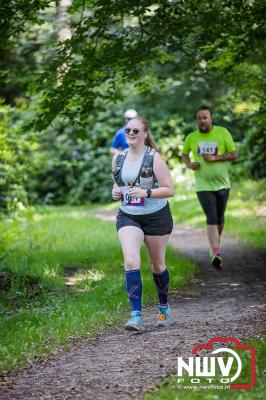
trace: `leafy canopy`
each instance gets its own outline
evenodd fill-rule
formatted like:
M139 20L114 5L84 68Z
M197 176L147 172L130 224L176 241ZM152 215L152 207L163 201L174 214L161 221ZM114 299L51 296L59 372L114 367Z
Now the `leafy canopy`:
M266 31L264 17L266 13L266 3L262 0L219 0L210 1L182 0L178 1L160 0L156 2L144 0L128 0L110 1L96 0L86 1L74 0L68 11L71 16L71 26L72 38L57 44L55 57L46 66L35 88L36 92L41 93L38 127L47 127L60 113L83 120L92 110L98 110L97 98L105 98L105 108L113 101L121 97L121 87L127 82L132 81L140 92L146 93L156 82L157 75L154 65L160 63L190 63L191 68L214 70L218 76L226 76L240 90L247 90L247 85L252 95L259 102L261 111L265 113L265 43Z

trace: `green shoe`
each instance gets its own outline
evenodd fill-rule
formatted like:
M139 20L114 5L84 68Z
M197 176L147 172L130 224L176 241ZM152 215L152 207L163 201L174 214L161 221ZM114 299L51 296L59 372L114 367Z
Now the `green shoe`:
M217 270L221 270L223 267L223 261L221 255L218 253L213 255L211 260L212 264Z
M166 327L170 326L172 322L171 315L171 310L169 306L167 308L163 307L159 307L159 313L157 317L157 326L160 327Z
M125 330L132 331L143 331L144 329L144 321L139 311L134 311L131 313L131 317L128 321L125 326Z

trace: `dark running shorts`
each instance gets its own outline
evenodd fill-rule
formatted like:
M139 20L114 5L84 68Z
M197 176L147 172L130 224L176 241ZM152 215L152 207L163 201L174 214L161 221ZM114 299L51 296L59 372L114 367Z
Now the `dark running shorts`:
M197 192L198 199L206 216L208 226L209 225L220 225L224 223L224 215L227 203L229 196L230 189L222 189L217 191L201 191Z
M158 211L153 213L141 215L135 215L124 213L123 211L119 210L117 217L117 221L116 225L117 231L121 228L127 226L135 226L141 229L144 233L144 235L153 236L159 236L166 235L171 233L173 228L173 221L168 202L165 207Z

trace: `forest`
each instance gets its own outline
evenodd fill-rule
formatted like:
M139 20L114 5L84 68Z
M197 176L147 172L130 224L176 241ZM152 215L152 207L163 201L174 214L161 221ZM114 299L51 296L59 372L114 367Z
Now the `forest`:
M265 4L264 0L230 1L135 1L69 1L30 0L22 1L1 2L1 58L0 62L1 80L0 87L1 109L0 205L2 216L34 204L81 204L85 202L110 202L110 161L109 148L114 132L124 124L123 113L128 108L134 108L150 122L152 132L171 169L179 164L184 137L195 128L195 110L203 104L213 108L215 124L228 128L237 143L239 155L233 169L235 179L249 178L257 180L265 177L266 142L265 127Z

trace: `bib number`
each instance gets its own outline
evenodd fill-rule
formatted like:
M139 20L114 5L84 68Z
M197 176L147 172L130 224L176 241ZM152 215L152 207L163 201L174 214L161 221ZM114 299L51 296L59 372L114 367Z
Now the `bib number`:
M129 189L133 188L130 186L123 186L125 187L121 187L120 189L122 193L121 202L122 206L144 206L144 198L134 198L130 197L129 190Z
M202 155L206 154L211 155L217 155L218 153L218 147L216 142L199 142L198 145L198 155Z

